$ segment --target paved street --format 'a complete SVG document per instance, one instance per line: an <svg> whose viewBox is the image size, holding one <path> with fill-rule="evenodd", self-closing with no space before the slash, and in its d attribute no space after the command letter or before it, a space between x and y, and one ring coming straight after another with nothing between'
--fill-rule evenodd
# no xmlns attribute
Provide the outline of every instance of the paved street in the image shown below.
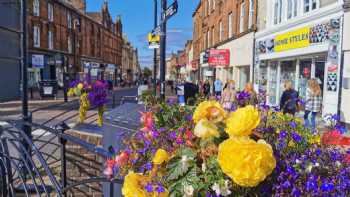
<svg viewBox="0 0 350 197"><path fill-rule="evenodd" d="M55 100L35 100L29 102L29 108L32 113L33 117L33 122L41 124L45 124L47 126L53 126L58 124L64 120L67 124L72 124L76 122L78 118L78 111L79 105L78 98L70 98L70 101L68 103L64 103L63 99L61 98ZM13 102L0 103L0 121L13 120L21 118L21 101L11 101ZM114 91L114 99L116 105L120 104L123 97L132 96L137 96L137 88L133 87L131 88L127 88L119 89ZM96 110L89 110L87 117L86 123L94 123L97 118L97 114ZM108 109L111 109L113 104L113 96L112 91L109 95L109 99L107 105Z"/></svg>

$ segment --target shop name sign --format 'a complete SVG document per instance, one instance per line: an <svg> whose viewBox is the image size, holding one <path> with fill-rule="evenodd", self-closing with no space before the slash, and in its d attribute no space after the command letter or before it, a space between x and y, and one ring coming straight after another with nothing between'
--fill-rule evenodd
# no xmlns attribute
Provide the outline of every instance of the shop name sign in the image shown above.
<svg viewBox="0 0 350 197"><path fill-rule="evenodd" d="M321 23L310 26L308 26L290 31L282 34L279 34L274 37L258 41L257 45L257 49L259 53L268 53L281 52L296 49L308 47L312 45L326 44L330 39L330 30L334 28L333 26L337 26L337 23L332 19Z"/></svg>
<svg viewBox="0 0 350 197"><path fill-rule="evenodd" d="M230 55L230 51L227 49L211 49L209 53L209 56L208 61L209 65L214 66L228 66L229 64Z"/></svg>
<svg viewBox="0 0 350 197"><path fill-rule="evenodd" d="M288 32L284 34L278 35L276 36L274 41L275 45L275 51L277 52L300 48L307 47L310 45L309 36L310 29L309 27L305 27L294 31Z"/></svg>

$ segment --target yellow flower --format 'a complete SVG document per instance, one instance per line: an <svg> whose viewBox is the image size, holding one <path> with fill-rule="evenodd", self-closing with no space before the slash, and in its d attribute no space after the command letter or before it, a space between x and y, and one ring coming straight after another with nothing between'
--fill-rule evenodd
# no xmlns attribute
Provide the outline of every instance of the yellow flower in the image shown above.
<svg viewBox="0 0 350 197"><path fill-rule="evenodd" d="M133 172L129 172L127 176L125 177L123 186L122 190L122 194L126 197L147 197L147 191L144 190L144 186L148 180L148 178L147 177L140 174L137 174Z"/></svg>
<svg viewBox="0 0 350 197"><path fill-rule="evenodd" d="M198 123L201 119L206 118L207 120L212 121L215 123L222 121L226 118L226 112L222 107L219 102L215 101L205 101L201 103L200 103L196 109L193 115L193 119L195 123Z"/></svg>
<svg viewBox="0 0 350 197"><path fill-rule="evenodd" d="M234 137L225 141L219 145L218 157L218 161L220 166L224 173L230 177L235 183L243 187L253 187L257 186L260 182L264 181L267 176L271 174L276 165L276 161L273 155L273 151L270 145L265 142L266 141L260 140L257 142L253 140L248 137Z"/></svg>
<svg viewBox="0 0 350 197"><path fill-rule="evenodd" d="M169 154L163 149L158 149L153 159L153 163L156 165L160 165L169 160Z"/></svg>
<svg viewBox="0 0 350 197"><path fill-rule="evenodd" d="M246 106L248 107L241 108L234 112L230 114L226 121L226 127L225 131L229 134L230 137L237 136L249 136L252 132L252 130L256 128L259 125L260 121L260 116L258 111L255 107L251 106Z"/></svg>
<svg viewBox="0 0 350 197"><path fill-rule="evenodd" d="M291 140L290 142L289 140L288 146L291 147L295 147L295 143Z"/></svg>
<svg viewBox="0 0 350 197"><path fill-rule="evenodd" d="M217 126L212 122L208 121L205 117L204 119L201 119L196 125L194 129L194 135L200 138L206 138L215 137L219 137L219 134Z"/></svg>
<svg viewBox="0 0 350 197"><path fill-rule="evenodd" d="M75 93L73 88L69 88L68 92L67 93L68 96L70 97L74 96Z"/></svg>
<svg viewBox="0 0 350 197"><path fill-rule="evenodd" d="M122 191L123 196L126 197L168 197L170 193L166 190L165 192L159 194L155 191L151 193L147 192L144 188L148 182L152 180L148 177L141 174L138 174L133 172L129 172L127 176L125 177L123 186Z"/></svg>
<svg viewBox="0 0 350 197"><path fill-rule="evenodd" d="M81 83L80 82L77 86L77 88L81 90L82 88L83 90L84 85Z"/></svg>

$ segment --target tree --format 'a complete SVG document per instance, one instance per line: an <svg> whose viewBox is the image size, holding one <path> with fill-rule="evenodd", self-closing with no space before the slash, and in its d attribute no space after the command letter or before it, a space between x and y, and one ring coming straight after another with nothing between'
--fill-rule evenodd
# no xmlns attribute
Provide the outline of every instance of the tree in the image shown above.
<svg viewBox="0 0 350 197"><path fill-rule="evenodd" d="M144 67L142 72L144 77L146 78L150 78L148 77L152 76L152 70L150 68L146 67Z"/></svg>

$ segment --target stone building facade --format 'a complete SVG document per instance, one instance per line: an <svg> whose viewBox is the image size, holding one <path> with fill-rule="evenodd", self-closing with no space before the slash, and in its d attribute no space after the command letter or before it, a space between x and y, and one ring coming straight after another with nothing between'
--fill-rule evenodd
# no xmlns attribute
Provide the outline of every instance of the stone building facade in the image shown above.
<svg viewBox="0 0 350 197"><path fill-rule="evenodd" d="M140 65L138 59L138 50L132 46L132 45L128 40L127 36L123 36L122 56L121 73L120 79L125 82L130 84L136 81L141 73Z"/></svg>
<svg viewBox="0 0 350 197"><path fill-rule="evenodd" d="M29 68L29 78L31 86L36 86L38 81L45 80L57 80L59 85L63 87L63 74L68 73L72 78L89 74L94 79L107 79L115 81L117 74L117 68L121 65L122 47L122 24L119 17L114 22L109 14L107 2L103 4L100 12L90 13L85 10L86 5L85 0L68 0L64 1L46 0L28 0L28 7L29 13L27 21L28 28Z"/></svg>
<svg viewBox="0 0 350 197"><path fill-rule="evenodd" d="M193 14L193 60L198 62L200 66L200 75L201 80L219 78L223 81L226 81L232 79L243 84L250 81L253 56L253 47L254 33L256 29L256 18L257 0L236 0L232 1L216 0L201 0ZM222 66L208 64L205 56L208 54L210 49L229 50L229 64Z"/></svg>

